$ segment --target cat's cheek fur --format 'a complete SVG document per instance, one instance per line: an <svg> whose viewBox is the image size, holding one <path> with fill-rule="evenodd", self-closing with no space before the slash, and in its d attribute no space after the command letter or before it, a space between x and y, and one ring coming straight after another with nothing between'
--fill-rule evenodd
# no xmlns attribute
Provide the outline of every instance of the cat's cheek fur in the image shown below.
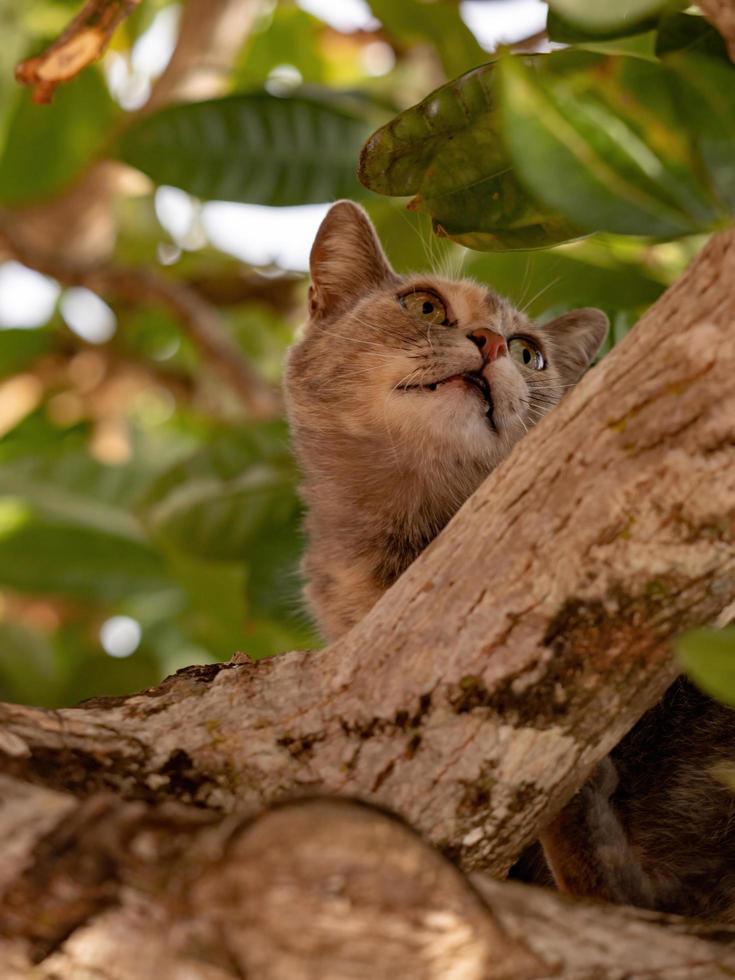
<svg viewBox="0 0 735 980"><path fill-rule="evenodd" d="M508 357L503 357L486 368L485 375L489 383L493 402L493 422L499 435L514 442L518 440L525 431L521 420L527 415L528 391L525 381Z"/></svg>

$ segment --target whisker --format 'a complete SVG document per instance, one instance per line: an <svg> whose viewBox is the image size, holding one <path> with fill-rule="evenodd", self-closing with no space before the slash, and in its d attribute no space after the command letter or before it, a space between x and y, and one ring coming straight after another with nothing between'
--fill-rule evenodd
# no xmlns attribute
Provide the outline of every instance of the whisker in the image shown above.
<svg viewBox="0 0 735 980"><path fill-rule="evenodd" d="M524 312L549 289L561 280L561 276L560 275L546 284L526 303L521 308L521 312Z"/></svg>

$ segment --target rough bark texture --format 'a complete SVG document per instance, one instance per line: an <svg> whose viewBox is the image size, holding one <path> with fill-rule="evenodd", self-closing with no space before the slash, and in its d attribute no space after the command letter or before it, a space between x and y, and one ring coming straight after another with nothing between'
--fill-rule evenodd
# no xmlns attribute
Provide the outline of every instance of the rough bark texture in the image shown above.
<svg viewBox="0 0 735 980"><path fill-rule="evenodd" d="M185 670L150 693L59 712L4 706L4 770L83 794L107 787L129 798L184 801L250 815L279 800L310 793L356 796L388 806L469 868L503 873L522 847L583 782L590 769L661 694L675 673L668 644L684 628L713 621L735 600L735 347L733 343L735 235L726 232L712 240L685 276L484 484L443 533L349 636L323 651Z"/></svg>
<svg viewBox="0 0 735 980"><path fill-rule="evenodd" d="M232 977L325 980L383 977L472 980L528 980L545 977L641 978L658 976L696 980L733 975L735 953L715 940L733 938L693 924L629 910L580 905L527 886L499 884L477 875L473 885L403 824L367 807L317 799L276 809L252 823L234 817L221 820L180 805L149 806L100 795L81 803L68 795L0 779L0 821L10 854L0 870L0 970L3 977L147 980L185 977L220 980ZM586 936L585 944L569 943L570 934Z"/></svg>

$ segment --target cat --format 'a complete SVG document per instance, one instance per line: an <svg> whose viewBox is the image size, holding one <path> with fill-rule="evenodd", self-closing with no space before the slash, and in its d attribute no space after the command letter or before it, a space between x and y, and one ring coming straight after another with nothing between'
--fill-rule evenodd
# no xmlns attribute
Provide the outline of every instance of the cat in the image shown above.
<svg viewBox="0 0 735 980"><path fill-rule="evenodd" d="M311 254L310 318L302 340L291 349L286 364L285 391L293 444L303 474L302 495L307 508L306 533L308 542L303 566L306 600L325 639L333 640L353 626L439 532L468 497L526 433L584 373L607 335L608 319L600 310L582 309L567 313L540 327L488 287L469 280L453 281L426 274L398 277L390 267L366 212L349 201L335 203L320 226Z"/></svg>
<svg viewBox="0 0 735 980"><path fill-rule="evenodd" d="M532 426L575 385L597 354L609 328L605 314L595 309L574 310L539 327L490 288L470 280L452 281L429 274L398 276L389 265L368 217L360 207L346 200L333 205L320 227L312 251L308 325L286 360L285 390L293 444L302 472L308 543L303 566L307 601L326 640L336 639L362 618ZM545 859L530 854L516 877L552 884L569 893L665 911L735 922L735 794L715 777L735 754L735 712L703 695L681 678L656 707L646 714L541 835Z"/></svg>

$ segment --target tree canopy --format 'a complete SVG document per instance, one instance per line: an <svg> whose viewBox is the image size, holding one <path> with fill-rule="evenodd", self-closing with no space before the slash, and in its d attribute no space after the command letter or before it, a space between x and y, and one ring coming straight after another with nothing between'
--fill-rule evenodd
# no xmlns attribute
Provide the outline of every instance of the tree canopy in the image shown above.
<svg viewBox="0 0 735 980"><path fill-rule="evenodd" d="M255 658L318 644L299 600L300 508L278 387L282 356L305 312L304 258L276 245L256 249L273 209L355 198L367 206L397 270L445 267L483 280L541 319L580 305L597 305L610 314L614 344L679 275L711 233L730 224L735 203L735 76L725 43L710 22L680 3L632 0L609 7L570 0L552 2L546 30L491 53L480 45L456 2L373 2L363 23L335 26L291 0L173 4L160 0L115 4L39 0L23 5L0 1L4 43L0 58L0 553L0 698L52 706L153 685L177 667L229 658L237 648ZM683 642L686 666L720 695L732 694L729 635L696 634ZM237 243L245 262L226 251L235 223Z"/></svg>

